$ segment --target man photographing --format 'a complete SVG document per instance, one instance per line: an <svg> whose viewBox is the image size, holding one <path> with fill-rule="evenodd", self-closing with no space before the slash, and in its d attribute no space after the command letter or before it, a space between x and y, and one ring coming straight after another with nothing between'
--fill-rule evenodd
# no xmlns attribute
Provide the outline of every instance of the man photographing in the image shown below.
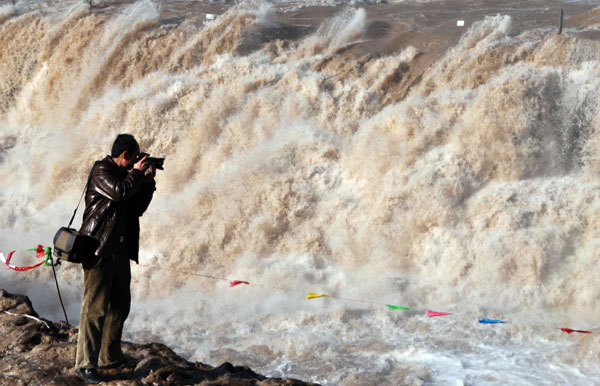
<svg viewBox="0 0 600 386"><path fill-rule="evenodd" d="M110 155L95 163L91 173L90 183L85 193L85 210L80 233L93 236L99 240L100 244L94 255L86 257L83 263L84 275L84 288L77 347L76 366L87 383L97 383L101 381L96 368L111 368L120 366L124 361L121 346L121 339L124 323L129 313L131 300L130 289L131 274L129 259L138 262L139 240L139 219L148 207L155 190L155 167L148 160L148 154L139 159L140 151L139 144L131 134L119 134L113 144Z"/></svg>

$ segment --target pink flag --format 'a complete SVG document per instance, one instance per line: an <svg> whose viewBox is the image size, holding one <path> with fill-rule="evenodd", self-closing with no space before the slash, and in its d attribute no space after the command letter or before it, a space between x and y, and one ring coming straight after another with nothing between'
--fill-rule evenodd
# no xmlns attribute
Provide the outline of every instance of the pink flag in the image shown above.
<svg viewBox="0 0 600 386"><path fill-rule="evenodd" d="M433 311L428 309L427 311L426 309L426 315L429 317L434 317L441 316L452 315L452 313L439 312Z"/></svg>
<svg viewBox="0 0 600 386"><path fill-rule="evenodd" d="M245 284L249 285L250 283L246 281L234 280L235 281L230 281L230 287L232 287L236 286L240 284Z"/></svg>

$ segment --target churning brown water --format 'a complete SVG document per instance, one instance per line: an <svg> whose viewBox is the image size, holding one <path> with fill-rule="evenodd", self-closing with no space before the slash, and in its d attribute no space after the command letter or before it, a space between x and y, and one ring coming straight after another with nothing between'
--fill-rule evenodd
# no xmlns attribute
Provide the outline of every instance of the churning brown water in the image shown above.
<svg viewBox="0 0 600 386"><path fill-rule="evenodd" d="M19 250L13 262L24 265L34 259L23 250L50 242L57 227L67 224L93 161L106 155L116 134L127 131L137 137L146 151L167 158L153 203L142 219L141 266L133 267L133 310L126 327L129 340L163 340L191 359L217 364L226 360L272 375L284 375L330 384L599 384L597 335L580 338L561 333L556 327L593 329L600 314L600 252L600 10L591 2L529 1L435 1L345 4L331 1L258 2L140 1L136 3L41 1L0 2L0 251ZM0 269L0 287L29 294L45 317L61 318L49 268L21 273ZM71 320L78 318L82 277L79 267L65 264L58 270ZM228 287L228 283L190 273L250 281L258 285ZM477 324L477 317L502 318L512 323L493 327ZM451 317L427 319L421 312L427 308L455 313ZM556 35L560 7L566 10L564 34ZM339 298L306 300L306 292L325 293ZM384 304L411 305L415 311L390 311Z"/></svg>

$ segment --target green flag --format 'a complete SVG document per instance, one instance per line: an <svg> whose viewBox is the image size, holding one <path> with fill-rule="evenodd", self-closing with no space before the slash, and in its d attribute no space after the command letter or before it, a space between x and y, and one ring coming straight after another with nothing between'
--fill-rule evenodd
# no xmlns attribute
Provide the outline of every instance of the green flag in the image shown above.
<svg viewBox="0 0 600 386"><path fill-rule="evenodd" d="M386 306L391 310L410 310L410 307L406 307L393 305L387 304Z"/></svg>

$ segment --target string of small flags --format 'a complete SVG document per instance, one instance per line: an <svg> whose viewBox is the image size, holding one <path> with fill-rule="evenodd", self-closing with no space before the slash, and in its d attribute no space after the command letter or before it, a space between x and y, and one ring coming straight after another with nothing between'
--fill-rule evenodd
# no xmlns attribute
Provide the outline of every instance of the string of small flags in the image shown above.
<svg viewBox="0 0 600 386"><path fill-rule="evenodd" d="M307 293L306 298L308 300L323 298L329 298L348 301L370 304L380 306L382 305L382 303L358 299L345 298L321 293ZM228 282L230 288L235 287L241 284L250 285L252 284L248 281L244 280L234 280L223 278L192 272L177 270L173 270L181 273L200 276L216 280L224 281ZM492 325L509 323L510 322L500 319L478 318L478 323ZM434 311L427 308L425 315L430 318L436 317L449 316L453 315L453 313ZM568 334L577 333L592 334L592 331L574 329L562 327L558 329ZM384 304L390 310L411 310L411 307L394 305L390 304ZM276 288L286 291L282 288L253 283L252 285L260 287ZM150 268L150 266L144 265L140 266ZM172 270L167 268L166 268L166 270Z"/></svg>
<svg viewBox="0 0 600 386"><path fill-rule="evenodd" d="M52 266L51 251L51 247L45 247L39 244L37 248L27 249L30 252L36 252L36 258L45 258L41 262L27 266L15 266L10 263L15 251L10 251L6 257L0 252L0 262L4 263L8 269L16 271L27 271L43 265L48 266ZM250 281L242 280L232 280L225 278L193 272L169 269L169 270L186 274L198 276L209 279L228 282L230 288L242 285L251 285ZM345 298L321 293L307 293L306 298L308 300L323 298L330 298L340 300L356 302L380 306L384 304L382 303L358 299ZM428 318L436 317L451 316L453 313L435 311L428 309L424 313ZM497 319L479 318L477 323L484 324L504 324L509 323L508 321ZM591 334L592 331L567 328L563 327L557 329L569 334L574 333ZM388 304L384 305L390 310L411 310L411 307ZM283 290L283 288L258 284L254 283L253 285L260 287L277 288ZM143 264L142 267L150 267ZM155 269L158 267L151 267Z"/></svg>

